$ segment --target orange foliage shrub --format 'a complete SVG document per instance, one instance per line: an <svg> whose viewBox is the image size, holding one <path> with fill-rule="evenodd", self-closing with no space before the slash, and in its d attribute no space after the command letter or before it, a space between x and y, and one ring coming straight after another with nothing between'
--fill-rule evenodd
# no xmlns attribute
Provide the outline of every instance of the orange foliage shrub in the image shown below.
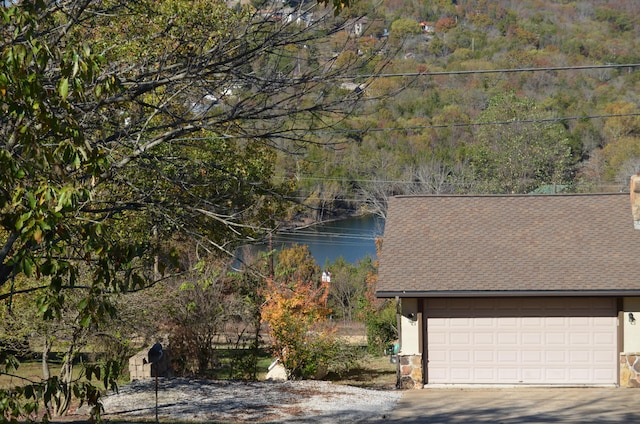
<svg viewBox="0 0 640 424"><path fill-rule="evenodd" d="M318 283L301 280L286 284L281 284L269 278L266 284L265 300L261 313L262 320L269 325L269 331L272 341L271 349L286 369L290 378L304 378L317 376L325 367L336 342L334 330L323 325L330 311L326 306L329 290L329 282Z"/></svg>
<svg viewBox="0 0 640 424"><path fill-rule="evenodd" d="M455 19L454 19L450 17L444 17L442 18L441 18L436 22L435 27L436 33L445 33L451 29L456 27L457 23L456 23Z"/></svg>

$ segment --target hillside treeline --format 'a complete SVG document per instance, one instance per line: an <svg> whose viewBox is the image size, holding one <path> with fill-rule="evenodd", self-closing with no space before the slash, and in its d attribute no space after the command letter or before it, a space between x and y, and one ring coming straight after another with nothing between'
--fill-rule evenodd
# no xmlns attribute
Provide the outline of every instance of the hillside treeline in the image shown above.
<svg viewBox="0 0 640 424"><path fill-rule="evenodd" d="M336 212L367 210L384 215L385 199L390 195L420 193L517 193L567 191L606 191L623 189L640 164L640 123L638 103L639 68L631 65L640 63L638 33L640 4L629 1L410 1L386 0L382 2L360 1L345 12L345 32L334 35L334 44L351 46L337 58L344 61L382 45L386 56L371 64L371 74L345 76L342 88L361 90L364 102L348 119L339 122L336 130L317 134L320 143L295 156L282 156L278 168L285 175L296 174L296 198L310 208L299 209L321 220ZM363 30L358 35L348 21L361 23Z"/></svg>

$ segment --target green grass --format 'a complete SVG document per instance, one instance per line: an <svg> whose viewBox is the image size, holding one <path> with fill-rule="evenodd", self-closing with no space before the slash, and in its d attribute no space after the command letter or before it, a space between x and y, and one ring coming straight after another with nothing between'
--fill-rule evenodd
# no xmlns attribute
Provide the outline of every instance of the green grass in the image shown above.
<svg viewBox="0 0 640 424"><path fill-rule="evenodd" d="M17 386L40 382L43 379L42 364L41 360L31 359L21 360L18 369L13 371L12 375L0 374L0 389L6 389ZM50 376L59 376L62 364L61 356L52 355L52 359L48 361ZM79 363L75 363L73 370L73 380L82 380L83 366ZM126 384L129 380L128 375L124 375L116 381L118 385ZM100 381L96 381L94 376L94 383L97 388L104 389L103 385Z"/></svg>
<svg viewBox="0 0 640 424"><path fill-rule="evenodd" d="M13 372L17 377L9 376L11 375L0 374L0 388L5 389L18 385L27 384L31 381L37 381L41 380L43 375L41 362L28 361L21 363L18 369ZM58 375L60 368L59 364L56 366L50 366L51 375Z"/></svg>
<svg viewBox="0 0 640 424"><path fill-rule="evenodd" d="M383 388L393 387L396 382L396 364L392 364L387 356L378 357L368 354L363 350L362 355L353 368L340 374L330 372L325 379L340 384L346 384L360 387ZM232 379L243 379L236 361L238 357L246 353L245 351L227 348L220 348L216 350L219 365L207 373L206 378L219 380ZM42 378L42 366L39 360L29 360L21 363L19 369L13 373L17 376L0 375L0 388L7 388L17 385L25 384L26 379L39 382ZM267 369L274 359L267 350L261 349L258 356L257 379L262 380L266 377ZM61 361L54 360L49 362L50 371L51 375L59 375ZM74 370L74 378L79 378L82 370L81 365L75 365ZM125 373L118 382L119 385L127 384L129 380ZM98 387L102 386L97 382Z"/></svg>

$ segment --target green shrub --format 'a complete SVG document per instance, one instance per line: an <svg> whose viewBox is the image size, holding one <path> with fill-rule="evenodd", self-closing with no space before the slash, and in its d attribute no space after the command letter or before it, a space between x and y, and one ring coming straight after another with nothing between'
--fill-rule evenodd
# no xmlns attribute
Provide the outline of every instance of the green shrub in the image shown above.
<svg viewBox="0 0 640 424"><path fill-rule="evenodd" d="M363 308L363 317L366 329L367 337L367 341L369 352L375 355L383 354L386 347L392 342L398 338L396 306L394 301L388 300L377 308Z"/></svg>

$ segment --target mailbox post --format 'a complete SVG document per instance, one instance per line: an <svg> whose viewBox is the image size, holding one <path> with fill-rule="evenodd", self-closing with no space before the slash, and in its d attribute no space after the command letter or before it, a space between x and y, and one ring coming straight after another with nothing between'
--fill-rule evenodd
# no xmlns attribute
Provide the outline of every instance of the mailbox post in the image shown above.
<svg viewBox="0 0 640 424"><path fill-rule="evenodd" d="M161 343L155 343L152 347L148 352L148 361L151 365L151 369L155 369L155 418L157 423L159 422L158 415L158 383L159 363L163 355L163 351Z"/></svg>

